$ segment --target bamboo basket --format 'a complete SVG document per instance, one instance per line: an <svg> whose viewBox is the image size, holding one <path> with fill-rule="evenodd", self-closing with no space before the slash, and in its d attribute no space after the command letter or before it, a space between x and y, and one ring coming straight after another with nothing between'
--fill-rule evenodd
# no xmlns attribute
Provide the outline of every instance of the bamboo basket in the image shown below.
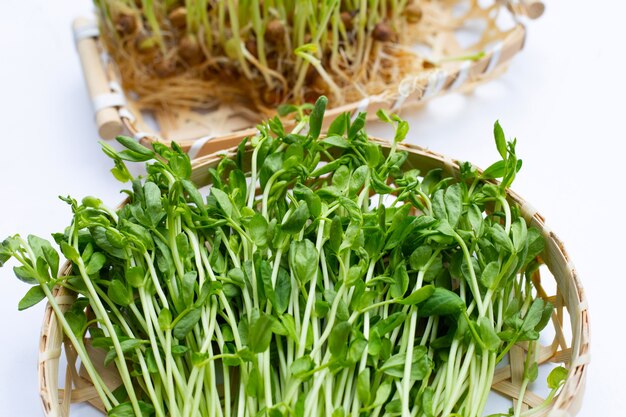
<svg viewBox="0 0 626 417"><path fill-rule="evenodd" d="M528 203L513 191L508 191L508 198L512 204L518 206L527 223L541 230L546 242L546 247L541 257L546 266L534 278L537 294L555 306L551 321L554 336L547 344L541 344L538 361L540 365L561 364L568 369L568 376L564 385L549 407L534 415L554 417L567 417L576 415L581 406L589 359L589 326L587 301L576 271L562 243L546 224L544 218ZM40 394L46 416L70 416L70 404L87 402L103 411L102 405L93 386L79 363L71 343L64 339L62 330L51 307L47 305L45 312L40 342L39 365ZM509 364L496 369L492 390L508 399L515 405L517 401L524 373L525 343L519 343L509 352ZM417 168L423 172L438 168L443 169L446 176L459 176L459 162L414 145L399 144L398 148L408 152L407 169ZM216 153L194 160L192 179L197 185L206 185L209 181L207 168L216 166L222 156ZM87 349L105 382L115 389L121 382L115 372L102 366L104 353L90 347L89 341L85 340ZM538 406L545 399L528 389L523 399L523 411ZM55 291L57 302L64 310L74 301L74 295L63 288ZM63 362L67 362L64 386L59 388L59 368ZM226 151L233 156L237 149L233 147ZM236 142L232 140L226 143L232 147ZM69 273L69 266L66 266L65 273ZM379 141L384 146L387 142Z"/></svg>
<svg viewBox="0 0 626 417"><path fill-rule="evenodd" d="M422 18L430 23L423 37L415 46L415 53L428 64L427 69L398 80L381 93L337 107L331 106L326 113L326 119L331 120L340 113L366 111L372 116L380 108L397 112L405 108L418 106L435 97L453 91L470 92L479 84L493 79L505 71L512 59L524 46L526 36L525 19L537 19L544 12L544 4L539 0L448 0L430 3L433 11ZM186 108L163 108L145 105L132 91L125 91L121 86L125 82L119 77L116 65L105 51L96 20L83 19L74 21L75 40L89 94L92 101L99 135L108 140L125 131L143 143L176 141L187 151L192 159L227 147L230 140L237 140L254 133L254 127L264 116L247 108L221 104L208 112ZM465 56L477 54L479 59L458 59ZM509 21L504 29L501 20Z"/></svg>

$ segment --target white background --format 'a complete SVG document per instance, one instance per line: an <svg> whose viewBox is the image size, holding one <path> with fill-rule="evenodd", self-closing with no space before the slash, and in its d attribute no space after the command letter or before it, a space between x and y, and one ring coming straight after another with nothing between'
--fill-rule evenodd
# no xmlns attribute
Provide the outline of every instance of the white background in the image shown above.
<svg viewBox="0 0 626 417"><path fill-rule="evenodd" d="M452 96L436 100L423 111L404 115L411 123L409 141L484 167L497 158L491 132L494 120L499 119L508 135L518 137L518 152L525 164L513 188L540 210L550 227L563 239L581 277L589 301L592 337L592 358L581 416L623 416L626 366L623 353L626 303L625 230L626 190L625 78L626 7L622 1L550 1L542 19L530 23L526 48L501 79L480 88L471 96ZM54 0L10 2L0 17L0 238L16 233L47 236L69 224L69 208L56 197L60 195L97 195L112 206L121 200L120 185L109 175L111 164L100 150L92 113L70 31L71 19L91 10L89 1ZM42 413L39 400L36 364L43 304L19 314L16 304L28 287L16 279L9 268L0 269L0 416L36 416Z"/></svg>

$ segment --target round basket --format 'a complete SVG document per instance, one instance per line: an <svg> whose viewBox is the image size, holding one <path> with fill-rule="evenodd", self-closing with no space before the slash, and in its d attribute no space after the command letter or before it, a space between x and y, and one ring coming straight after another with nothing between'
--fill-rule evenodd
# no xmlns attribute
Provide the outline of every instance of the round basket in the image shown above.
<svg viewBox="0 0 626 417"><path fill-rule="evenodd" d="M538 361L540 365L561 364L569 370L567 380L551 404L534 415L556 417L575 416L581 405L589 358L589 328L587 304L584 292L576 272L561 241L545 224L544 218L529 204L514 192L509 191L508 196L511 203L518 206L527 223L542 231L546 242L545 249L541 257L547 268L541 268L542 274L534 280L538 295L553 304L555 308L551 321L553 336L547 343L542 340ZM45 311L40 344L39 367L40 393L46 416L69 416L71 403L88 402L102 410L102 405L84 370L77 361L77 356L71 344L63 338L62 330L51 307L47 306ZM524 372L525 344L520 342L509 354L509 364L497 369L491 390L500 394L516 404ZM399 144L398 148L408 152L407 169L416 168L423 172L438 168L443 169L445 176L459 176L459 162L414 145ZM205 185L209 181L207 168L216 166L222 155L214 154L195 160L192 178L197 185ZM104 352L92 348L86 339L87 349L107 385L115 387L121 383L113 369L103 367ZM523 399L523 410L536 407L545 400L528 389ZM61 308L66 308L72 303L74 296L66 290L56 288L56 299ZM59 387L59 368L63 362L67 362L64 387ZM226 153L235 154L237 148L230 148ZM64 273L70 273L67 264ZM379 141L384 147L386 142ZM551 333L548 327L545 333Z"/></svg>
<svg viewBox="0 0 626 417"><path fill-rule="evenodd" d="M331 106L326 113L326 119L331 120L342 112L367 112L372 117L381 108L396 113L405 108L418 106L439 95L455 91L470 92L479 84L494 79L506 69L510 62L524 47L526 35L525 20L538 18L544 11L544 4L538 0L451 0L439 2L429 2L429 11L424 11L423 24L413 52L427 63L424 69L393 81L380 92L351 100L340 106ZM187 151L192 159L224 148L229 141L250 135L261 117L271 116L248 108L221 102L208 110L189 107L174 107L152 102L124 89L124 80L120 78L117 66L105 50L96 20L77 19L74 24L75 41L94 110L99 134L103 139L111 139L125 130L143 143L176 141Z"/></svg>

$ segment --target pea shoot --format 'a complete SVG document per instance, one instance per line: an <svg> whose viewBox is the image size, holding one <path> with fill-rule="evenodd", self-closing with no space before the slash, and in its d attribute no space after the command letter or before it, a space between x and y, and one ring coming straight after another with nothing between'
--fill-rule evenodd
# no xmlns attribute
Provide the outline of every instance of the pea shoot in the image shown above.
<svg viewBox="0 0 626 417"><path fill-rule="evenodd" d="M0 246L0 263L13 258L20 264L13 269L18 278L33 285L18 306L23 310L46 298L74 346L110 416L403 416L481 416L498 363L515 343L529 341L522 393L537 376L536 341L552 315L552 305L534 295L532 276L539 267L544 241L539 231L526 225L517 207L510 205L505 193L521 167L513 141L507 142L498 122L493 132L501 159L482 173L466 162L458 179L446 178L438 168L423 173L406 167L408 154L399 144L408 134L408 124L395 115L379 112L380 119L394 125L396 134L390 148L369 139L364 130L366 114L338 116L323 136L320 131L327 100L322 96L313 107L284 107L283 112L295 111L300 122L288 133L277 117L259 125L258 133L208 169L211 190L204 196L191 181L192 165L187 155L175 144L170 148L156 142L151 150L126 137L117 138L126 149L119 152L103 143L104 152L114 161L113 176L128 185L126 205L114 211L97 198L63 198L74 214L67 230L52 236L71 265L70 274L60 274L60 256L49 241L35 237L9 236ZM86 336L96 348L106 351L105 363L113 363L121 377L121 387L106 387L85 350ZM64 286L79 295L69 310L63 314L51 291L54 286ZM146 163L146 178L134 178L126 167L126 161ZM551 399L564 381L563 368L550 374ZM511 415L529 415L518 407Z"/></svg>

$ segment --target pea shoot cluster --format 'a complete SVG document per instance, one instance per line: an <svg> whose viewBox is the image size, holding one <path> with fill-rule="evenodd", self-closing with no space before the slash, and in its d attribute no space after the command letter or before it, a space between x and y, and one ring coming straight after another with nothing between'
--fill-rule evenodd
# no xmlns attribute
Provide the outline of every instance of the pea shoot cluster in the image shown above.
<svg viewBox="0 0 626 417"><path fill-rule="evenodd" d="M462 164L459 179L447 178L439 168L424 172L407 168L409 155L399 144L409 131L406 121L379 111L379 118L395 126L395 138L388 147L369 139L364 130L365 112L352 119L344 113L333 121L324 137L320 135L326 100L322 96L307 116L299 107L299 124L289 133L276 117L260 125L257 135L242 142L236 151L224 156L207 171L211 180L208 195L203 195L191 181L192 166L187 155L174 144L172 148L156 143L151 150L126 137L117 138L126 149L119 152L103 143L104 151L114 160L113 176L130 186L127 203L114 211L92 196L79 201L64 197L74 213L70 227L53 237L72 267L68 275L59 275L60 256L49 241L32 236L7 238L0 247L0 263L14 257L21 265L13 268L18 278L33 285L19 305L23 310L47 298L111 416L298 416L451 416L475 417L482 415L497 364L516 342L529 342L522 392L538 374L533 355L539 334L551 318L552 306L534 294L532 275L539 268L544 242L539 230L528 228L517 207L510 205L505 194L522 164L515 154L515 141L507 142L498 123L493 131L501 160L481 173L469 164ZM116 367L122 379L121 387L107 387L86 352L86 337L92 345L107 352L105 363ZM64 286L79 295L65 313L52 295L53 286ZM146 178L132 178L125 161L146 163ZM556 368L548 380L553 396L564 380L563 368ZM504 415L529 415L518 408Z"/></svg>

